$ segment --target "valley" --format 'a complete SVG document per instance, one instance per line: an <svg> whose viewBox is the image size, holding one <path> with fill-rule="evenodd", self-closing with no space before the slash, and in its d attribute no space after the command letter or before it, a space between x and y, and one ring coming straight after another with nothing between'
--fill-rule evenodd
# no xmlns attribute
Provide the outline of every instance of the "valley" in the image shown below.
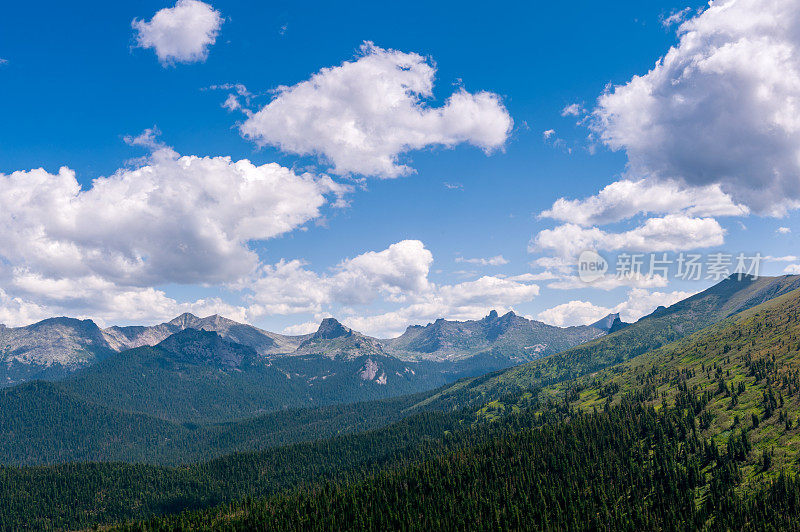
<svg viewBox="0 0 800 532"><path fill-rule="evenodd" d="M366 528L426 528L458 515L464 527L470 523L591 528L610 521L632 527L727 529L786 525L781 514L763 512L764 500L792 512L800 487L790 473L800 454L800 297L796 277L729 280L595 341L527 364L414 395L301 410L290 409L226 423L185 423L183 411L174 420L102 406L103 395L87 400L69 384L82 373L58 382L25 384L0 391L4 417L0 449L7 464L54 464L20 468L12 465L0 468L5 488L0 495L3 522L70 528L102 524L127 529L263 528L302 529L312 524L302 515L316 515L314 529L337 528L355 522ZM168 370L188 356L231 370L261 359L254 349L223 340L219 334L188 328L155 347L172 357L168 360L130 357L137 363ZM363 346L363 338L330 320L307 346L333 339L331 362L341 358L350 340ZM86 434L54 448L55 435L43 430L47 423L85 427ZM44 417L38 433L18 438L36 424L31 400L61 417ZM31 448L43 449L44 460L24 455ZM32 494L28 500L10 496L21 491ZM591 346L598 359L580 355ZM542 367L557 378L537 377ZM621 498L630 501L621 507L612 502ZM48 499L44 507L29 504ZM618 359L605 358L615 349ZM354 500L382 503L353 504ZM477 491L463 489L477 483Z"/></svg>

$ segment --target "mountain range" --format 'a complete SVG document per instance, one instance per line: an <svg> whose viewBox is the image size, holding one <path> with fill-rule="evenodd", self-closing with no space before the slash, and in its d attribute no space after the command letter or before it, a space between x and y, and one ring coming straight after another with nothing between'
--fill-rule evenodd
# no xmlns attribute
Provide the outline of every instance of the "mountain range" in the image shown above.
<svg viewBox="0 0 800 532"><path fill-rule="evenodd" d="M434 362L463 363L467 360L482 357L490 361L487 370L492 370L539 358L603 335L609 330L608 319L589 326L559 328L518 316L511 312L501 316L494 311L481 320L459 321L438 320L425 326L411 326L402 336L392 339L377 339L346 328L333 318L326 318L315 333L297 336L281 335L215 315L202 318L186 313L170 321L152 326L135 326L100 328L92 321L62 317L48 319L28 326L13 328L0 326L0 386L8 386L31 380L57 380L127 350L157 345L172 335L188 329L214 332L227 341L249 347L262 358L271 359L288 356L328 358L332 360L351 361L367 356L372 358L364 375L371 375L370 379L384 380L388 374L374 368L378 359L411 362Z"/></svg>
<svg viewBox="0 0 800 532"><path fill-rule="evenodd" d="M0 467L0 521L13 527L88 529L100 525L148 519L119 529L302 529L312 519L325 519L330 528L347 528L347 521L379 525L376 529L410 528L421 518L432 524L459 519L460 529L478 523L494 526L498 520L509 528L584 528L742 530L795 529L800 482L785 473L797 465L800 446L800 276L773 278L732 278L590 342L533 362L458 382L441 390L387 400L270 413L228 423L187 423L131 412L125 404L106 405L101 386L134 400L147 382L176 391L158 400L180 404L193 380L218 383L229 375L245 388L249 377L238 372L279 376L287 364L308 358L333 364L346 360L364 337L333 320L325 320L317 332L305 338L302 354L267 357L210 331L187 328L157 343L117 353L58 382L33 382L0 390L0 462L7 464L53 464L45 467ZM224 394L208 404L243 399L223 384ZM444 363L393 359L407 365ZM603 326L620 327L617 317L608 317ZM278 442L300 442L295 445L269 449ZM182 464L176 467L124 463ZM317 351L336 344L327 355ZM365 380L376 389L386 386Z"/></svg>
<svg viewBox="0 0 800 532"><path fill-rule="evenodd" d="M495 400L502 396L529 396L539 388L597 372L605 368L616 365L694 333L724 319L800 288L800 275L790 275L771 277L739 276L734 274L714 286L667 307L661 307L632 324L623 324L612 326L609 333L592 341L571 347L555 355L505 369L497 373L457 382L426 401L424 406L429 408L434 406L452 408Z"/></svg>

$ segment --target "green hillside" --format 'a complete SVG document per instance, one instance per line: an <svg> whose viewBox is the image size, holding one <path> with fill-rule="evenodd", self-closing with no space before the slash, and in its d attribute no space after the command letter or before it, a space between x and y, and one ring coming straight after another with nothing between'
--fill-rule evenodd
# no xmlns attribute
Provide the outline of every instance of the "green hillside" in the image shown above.
<svg viewBox="0 0 800 532"><path fill-rule="evenodd" d="M242 530L506 528L529 529L651 529L754 530L790 528L800 516L800 481L794 478L800 450L800 289L786 293L789 277L763 283L745 282L700 294L687 304L662 311L615 334L637 327L640 333L619 345L633 346L620 361L590 372L580 356L572 367L583 373L573 378L539 379L495 399L459 411L419 413L376 430L251 453L236 454L180 467L89 463L42 467L0 467L0 520L6 527L71 528L113 523L126 530L227 529ZM644 332L660 330L662 342L679 325L682 338L655 349L637 354ZM383 421L437 403L415 397L386 407ZM686 321L691 314L696 321L729 312L733 308L747 308L699 331ZM714 297L727 310L716 312L710 304ZM783 293L778 297L756 305L767 294ZM273 428L290 417L271 422ZM330 428L319 415L316 422Z"/></svg>
<svg viewBox="0 0 800 532"><path fill-rule="evenodd" d="M785 474L746 491L740 488L739 452L722 450L695 431L701 417L680 404L657 411L640 403L625 401L604 411L588 414L575 414L563 422L553 413L544 421L529 412L456 435L429 452L391 467L318 483L258 500L249 499L215 508L122 525L121 530L464 530L755 530L792 528L800 511L800 482ZM700 399L688 392L684 398L690 404Z"/></svg>
<svg viewBox="0 0 800 532"><path fill-rule="evenodd" d="M491 528L534 529L673 529L734 530L793 529L800 514L800 478L794 478L800 445L800 289L743 312L678 341L602 371L518 397L513 401L484 405L473 428L459 432L417 459L343 481L324 482L255 501L249 500L212 509L138 523L124 529L169 530L195 529L274 530Z"/></svg>
<svg viewBox="0 0 800 532"><path fill-rule="evenodd" d="M745 432L755 452L751 457L745 470L748 479L762 473L764 453L768 453L770 462L779 468L796 464L800 456L800 289L744 312L679 341L592 375L543 389L538 395L521 398L516 405L568 400L571 406L587 410L603 407L606 403L617 404L627 395L659 409L664 402L670 404L687 390L703 398L705 404L699 425L700 433L722 445ZM488 412L511 405L496 403L483 411Z"/></svg>
<svg viewBox="0 0 800 532"><path fill-rule="evenodd" d="M201 461L235 452L251 451L378 428L399 420L406 415L406 410L425 396L413 395L379 401L363 402L306 409L282 410L235 422L215 423L176 423L145 415L125 412L89 402L60 387L58 383L33 382L0 391L0 465L36 465L91 461L101 462L116 461L174 465Z"/></svg>
<svg viewBox="0 0 800 532"><path fill-rule="evenodd" d="M800 287L800 276L763 277L755 278L744 276L740 279L734 275L706 290L666 308L661 308L631 325L606 336L530 363L480 377L460 381L423 402L421 406L440 408L456 408L467 405L475 406L497 400L505 396L517 396L547 385L570 380L615 365L689 335L723 319Z"/></svg>
<svg viewBox="0 0 800 532"><path fill-rule="evenodd" d="M240 453L181 467L169 467L139 464L103 463L75 463L43 467L0 467L0 530L39 529L72 529L211 506L252 496L265 496L322 479L334 479L363 474L424 455L428 448L450 431L458 430L464 418L452 413L419 414L381 429L249 453Z"/></svg>

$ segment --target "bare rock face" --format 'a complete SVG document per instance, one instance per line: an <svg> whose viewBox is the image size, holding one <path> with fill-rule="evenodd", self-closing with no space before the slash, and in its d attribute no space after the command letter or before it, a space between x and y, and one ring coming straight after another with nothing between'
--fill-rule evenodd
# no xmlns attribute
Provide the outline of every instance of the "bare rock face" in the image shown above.
<svg viewBox="0 0 800 532"><path fill-rule="evenodd" d="M93 321L61 317L47 319L29 326L12 328L3 326L0 330L0 386L11 385L27 380L39 378L56 379L104 358L113 353L102 332Z"/></svg>
<svg viewBox="0 0 800 532"><path fill-rule="evenodd" d="M334 318L324 318L322 321L317 331L313 336L314 339L332 339L354 334L352 330L345 327Z"/></svg>
<svg viewBox="0 0 800 532"><path fill-rule="evenodd" d="M379 368L377 363L371 359L368 359L363 367L359 372L359 377L363 380L367 380L372 381L376 376Z"/></svg>
<svg viewBox="0 0 800 532"><path fill-rule="evenodd" d="M493 310L481 320L454 321L439 319L425 326L411 326L399 337L383 341L387 353L405 360L448 361L464 360L481 354L490 353L508 359L510 363L516 364L551 354L571 347L606 334L606 330L593 326L567 327L557 327L523 317L511 312L501 315ZM537 349L530 348L537 345Z"/></svg>
<svg viewBox="0 0 800 532"><path fill-rule="evenodd" d="M218 315L201 318L189 313L185 313L168 322L148 327L137 326L121 327L109 327L103 331L110 346L117 351L139 347L156 345L168 337L178 332L188 329L193 329L214 332L227 340L252 347L260 354L265 355L290 353L296 349L306 336L286 336L269 332L247 324L243 324Z"/></svg>

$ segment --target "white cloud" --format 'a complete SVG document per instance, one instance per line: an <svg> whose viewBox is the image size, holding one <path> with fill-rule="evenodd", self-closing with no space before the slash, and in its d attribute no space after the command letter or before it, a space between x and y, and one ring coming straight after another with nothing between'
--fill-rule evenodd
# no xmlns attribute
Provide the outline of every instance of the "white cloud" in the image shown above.
<svg viewBox="0 0 800 532"><path fill-rule="evenodd" d="M611 149L627 151L631 174L663 180L681 180L693 186L718 185L736 201L760 213L780 215L800 204L800 33L795 22L800 18L800 3L781 0L728 0L712 2L703 13L683 23L679 29L680 40L647 74L633 77L626 85L617 86L599 98L594 115L594 130Z"/></svg>
<svg viewBox="0 0 800 532"><path fill-rule="evenodd" d="M620 320L631 323L651 313L659 306L669 306L694 294L682 291L664 292L652 292L639 288L629 290L626 300L611 308L601 306L585 301L571 301L540 312L537 317L546 323L558 326L589 325L611 313L620 313Z"/></svg>
<svg viewBox="0 0 800 532"><path fill-rule="evenodd" d="M121 170L111 176L95 179L90 188L83 191L71 169L64 167L55 175L40 169L0 175L0 231L6 236L0 256L10 267L21 267L45 279L70 279L94 277L125 286L149 286L166 283L220 283L233 282L255 271L259 258L248 248L247 241L269 239L290 231L319 216L327 195L342 194L346 189L327 178L295 173L274 163L257 166L246 160L234 161L227 157L181 157L165 147L156 151L146 166Z"/></svg>
<svg viewBox="0 0 800 532"><path fill-rule="evenodd" d="M667 28L681 23L688 17L692 10L690 7L686 7L682 9L676 9L671 12L669 16L661 18L661 23L663 27Z"/></svg>
<svg viewBox="0 0 800 532"><path fill-rule="evenodd" d="M780 227L775 231L779 234L789 234L791 233L791 229L787 227Z"/></svg>
<svg viewBox="0 0 800 532"><path fill-rule="evenodd" d="M717 184L700 187L686 187L673 182L653 182L642 179L637 181L623 180L609 184L597 194L581 200L558 199L549 210L542 212L540 216L586 226L611 223L631 218L641 213L672 214L680 213L689 216L741 216L749 214L747 207L735 204L728 195L723 192Z"/></svg>
<svg viewBox="0 0 800 532"><path fill-rule="evenodd" d="M384 335L401 331L408 325L442 317L461 319L480 317L493 308L508 309L513 305L532 300L540 291L526 276L510 277L484 276L474 280L451 285L436 285L427 278L434 258L419 240L407 240L396 243L381 251L365 253L343 261L328 273L318 273L310 270L300 261L285 261L264 268L261 277L253 286L252 304L249 308L251 315L309 313L318 315L340 309L337 313L349 327L371 334ZM364 315L364 309L377 300L386 303L402 304L400 308L376 315ZM311 326L304 326L291 331L305 331Z"/></svg>
<svg viewBox="0 0 800 532"><path fill-rule="evenodd" d="M795 275L799 275L800 273L800 264L790 264L785 267L784 272L786 274Z"/></svg>
<svg viewBox="0 0 800 532"><path fill-rule="evenodd" d="M424 247L423 243L417 240L405 240L391 245L385 250L378 252L367 252L342 262L334 270L332 291L336 300L348 304L364 304L373 300L382 292L395 301L404 301L409 294L422 293L429 289L428 275L433 259L432 253Z"/></svg>
<svg viewBox="0 0 800 532"><path fill-rule="evenodd" d="M574 300L556 306L538 313L537 319L548 324L562 327L591 324L599 320L610 313L610 308L599 306L587 301Z"/></svg>
<svg viewBox="0 0 800 532"><path fill-rule="evenodd" d="M165 65L205 61L208 55L208 48L214 44L223 21L221 14L208 4L197 0L178 0L174 7L158 10L149 22L136 19L132 20L132 28L136 31L137 46L143 48L153 48L161 63Z"/></svg>
<svg viewBox="0 0 800 532"><path fill-rule="evenodd" d="M242 134L262 145L274 145L287 152L324 157L338 174L358 174L392 178L412 172L412 168L400 162L401 154L431 146L451 147L468 142L489 152L503 147L514 124L498 95L488 92L469 93L460 88L440 107L429 107L424 100L432 97L435 68L426 58L418 54L383 49L365 42L360 57L336 67L322 69L308 80L289 87L281 87L272 101L246 120L241 127Z"/></svg>
<svg viewBox="0 0 800 532"><path fill-rule="evenodd" d="M299 324L288 326L283 329L282 334L288 335L292 335L296 336L310 334L316 332L319 327L319 321L311 321Z"/></svg>
<svg viewBox="0 0 800 532"><path fill-rule="evenodd" d="M428 275L433 256L419 240L406 240L393 244L380 252L368 252L343 261L328 274L321 274L308 270L302 261L282 261L273 266L264 266L253 286L252 312L262 314L286 314L308 312L317 313L330 304L367 305L382 295L389 300L398 302L429 290Z"/></svg>
<svg viewBox="0 0 800 532"><path fill-rule="evenodd" d="M562 117L571 116L575 116L575 117L583 115L586 112L583 106L577 103L573 103L566 106L562 109L560 113Z"/></svg>
<svg viewBox="0 0 800 532"><path fill-rule="evenodd" d="M247 321L247 310L243 307L229 304L218 298L199 299L195 301L179 302L167 296L163 291L150 287L131 287L121 286L95 276L72 279L53 279L19 269L8 282L7 290L13 290L16 295L12 297L4 289L0 289L0 322L10 326L23 326L48 317L64 315L92 319L102 326L118 323L151 323L168 320L184 312L190 312L201 315L220 314L239 321Z"/></svg>
<svg viewBox="0 0 800 532"><path fill-rule="evenodd" d="M667 307L672 305L695 294L696 292L677 291L667 292L651 292L641 289L632 289L628 294L626 301L614 307L614 312L619 312L622 320L628 322L636 321L642 317L651 313L659 306L663 306Z"/></svg>
<svg viewBox="0 0 800 532"><path fill-rule="evenodd" d="M502 256L504 255L498 255L493 257L483 258L470 258L456 257L455 262L460 263L465 263L474 264L482 266L499 266L508 264L509 261Z"/></svg>
<svg viewBox="0 0 800 532"><path fill-rule="evenodd" d="M14 327L23 326L43 319L52 316L46 308L33 302L27 301L19 297L12 297L0 288L0 323L10 327Z"/></svg>
<svg viewBox="0 0 800 532"><path fill-rule="evenodd" d="M546 250L555 252L559 257L574 258L583 251L588 249L613 251L624 250L653 252L703 248L723 244L725 231L714 218L694 218L677 214L671 214L663 217L649 218L641 225L631 230L619 233L607 232L596 227L587 228L574 224L567 224L540 231L529 245L530 252Z"/></svg>
<svg viewBox="0 0 800 532"><path fill-rule="evenodd" d="M376 315L354 315L345 317L343 321L351 328L382 337L390 337L401 333L409 325L430 322L441 317L463 320L481 318L493 309L503 312L511 310L514 305L530 301L539 294L539 286L509 279L490 276L485 276L476 280L453 285L440 286L417 298L417 302L399 309Z"/></svg>

